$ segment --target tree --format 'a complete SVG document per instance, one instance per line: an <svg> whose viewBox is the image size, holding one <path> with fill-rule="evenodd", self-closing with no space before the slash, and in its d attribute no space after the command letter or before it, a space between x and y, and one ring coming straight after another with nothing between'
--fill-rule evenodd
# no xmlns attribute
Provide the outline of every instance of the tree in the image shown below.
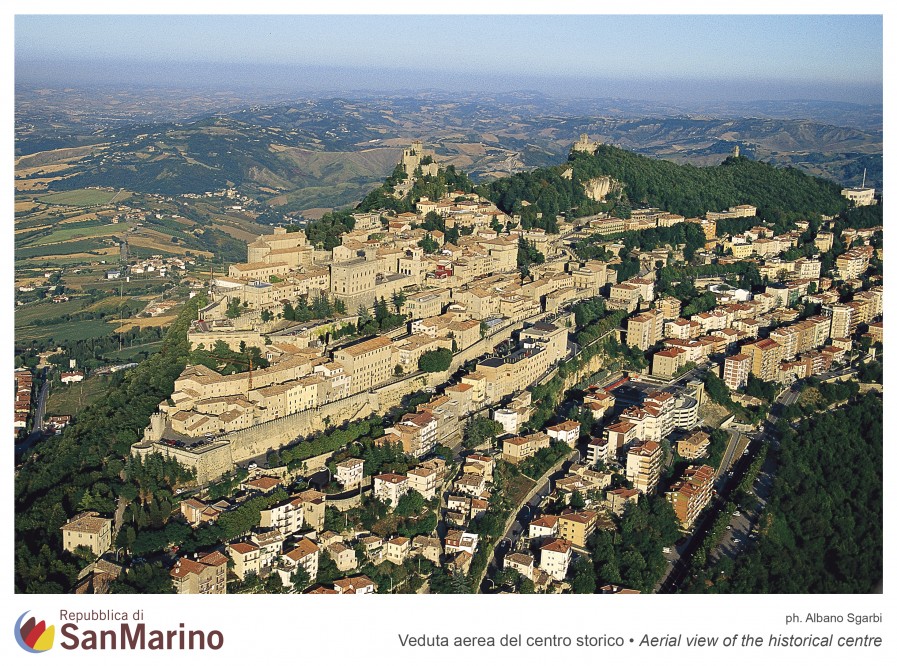
<svg viewBox="0 0 897 666"><path fill-rule="evenodd" d="M502 432L502 426L494 420L484 417L477 417L469 419L465 429L463 443L468 448L475 448L491 440Z"/></svg>
<svg viewBox="0 0 897 666"><path fill-rule="evenodd" d="M297 565L295 571L291 574L290 579L294 591L298 592L302 591L311 585L312 581L306 568L301 565Z"/></svg>
<svg viewBox="0 0 897 666"><path fill-rule="evenodd" d="M591 561L584 557L579 557L573 565L573 574L572 589L575 594L592 594L596 592L597 583L594 568Z"/></svg>
<svg viewBox="0 0 897 666"><path fill-rule="evenodd" d="M422 354L418 362L418 367L421 371L429 373L432 372L441 372L446 370L450 367L452 359L452 353L450 349L444 348L437 349L428 351Z"/></svg>
<svg viewBox="0 0 897 666"><path fill-rule="evenodd" d="M426 254L433 254L439 249L439 245L437 241L431 236L428 234L418 242L418 246L422 248Z"/></svg>

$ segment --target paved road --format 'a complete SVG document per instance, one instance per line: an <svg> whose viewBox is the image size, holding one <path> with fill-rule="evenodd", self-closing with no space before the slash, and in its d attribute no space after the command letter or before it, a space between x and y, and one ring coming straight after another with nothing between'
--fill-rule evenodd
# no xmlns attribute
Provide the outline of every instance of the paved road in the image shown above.
<svg viewBox="0 0 897 666"><path fill-rule="evenodd" d="M742 435L739 431L728 430L730 437L719 467L716 472L716 477L718 478L723 474L729 470L738 447L739 441Z"/></svg>
<svg viewBox="0 0 897 666"><path fill-rule="evenodd" d="M493 554L480 587L480 592L489 592L492 588L488 580L495 577L496 573L502 569L504 555L511 551L515 544L528 528L528 524L538 513L539 508L544 500L550 493L551 481L564 473L562 468L550 476L548 480L539 487L536 493L528 502L523 504L518 508L515 519L493 550ZM564 462L564 464L575 459L578 463L582 458L581 453L578 449L574 449Z"/></svg>
<svg viewBox="0 0 897 666"><path fill-rule="evenodd" d="M713 525L750 466L760 447L758 442L747 450L732 468L732 476L724 475L720 477L717 486L717 494L702 514L695 526L692 536L679 546L668 557L672 564L656 591L660 593L674 593L680 589L691 567L691 559L704 537ZM759 511L744 512L731 523L732 527L723 538L721 544L711 552L711 557L723 553L735 558L749 539L749 535L759 516ZM767 421L762 424L761 432L751 439L768 439L775 447L776 440L767 429L779 419L775 412L794 402L800 393L790 388L779 395L771 410ZM770 491L775 468L767 461L761 474L761 483L757 485L758 495L762 494L762 509ZM773 456L766 456L768 461Z"/></svg>
<svg viewBox="0 0 897 666"><path fill-rule="evenodd" d="M44 371L42 388L38 395L34 411L33 426L31 431L28 437L18 443L15 447L15 454L17 460L31 447L40 441L44 437L43 424L46 408L46 402L48 398L50 381L46 377L46 371Z"/></svg>

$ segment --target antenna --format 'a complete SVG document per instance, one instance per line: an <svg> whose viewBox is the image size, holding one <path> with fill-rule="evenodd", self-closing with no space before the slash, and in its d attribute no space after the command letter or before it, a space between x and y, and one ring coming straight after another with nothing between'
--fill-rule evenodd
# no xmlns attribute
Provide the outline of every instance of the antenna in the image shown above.
<svg viewBox="0 0 897 666"><path fill-rule="evenodd" d="M863 188L865 187L866 171L867 171L864 167L864 172L863 176L862 185L861 187Z"/></svg>

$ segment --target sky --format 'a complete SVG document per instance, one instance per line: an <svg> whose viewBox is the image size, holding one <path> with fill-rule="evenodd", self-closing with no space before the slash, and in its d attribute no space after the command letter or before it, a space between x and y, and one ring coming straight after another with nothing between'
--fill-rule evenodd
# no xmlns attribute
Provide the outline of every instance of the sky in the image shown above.
<svg viewBox="0 0 897 666"><path fill-rule="evenodd" d="M129 82L226 85L333 87L340 85L375 90L422 87L449 89L533 89L564 95L591 90L648 99L693 96L727 99L818 99L880 103L882 80L882 20L880 16L748 15L715 16L699 15L571 15L333 16L18 15L15 19L16 82L25 83Z"/></svg>

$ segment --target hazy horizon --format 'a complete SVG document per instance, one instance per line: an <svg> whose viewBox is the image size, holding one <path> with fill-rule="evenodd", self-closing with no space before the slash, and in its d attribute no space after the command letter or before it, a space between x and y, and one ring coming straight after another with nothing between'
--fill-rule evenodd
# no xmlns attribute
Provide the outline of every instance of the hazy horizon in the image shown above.
<svg viewBox="0 0 897 666"><path fill-rule="evenodd" d="M164 85L170 87L280 92L284 95L349 90L392 93L425 89L504 93L527 89L558 97L621 98L663 102L763 100L810 100L880 104L882 100L882 18L875 16L396 16L17 16L16 21L16 84L32 85Z"/></svg>

